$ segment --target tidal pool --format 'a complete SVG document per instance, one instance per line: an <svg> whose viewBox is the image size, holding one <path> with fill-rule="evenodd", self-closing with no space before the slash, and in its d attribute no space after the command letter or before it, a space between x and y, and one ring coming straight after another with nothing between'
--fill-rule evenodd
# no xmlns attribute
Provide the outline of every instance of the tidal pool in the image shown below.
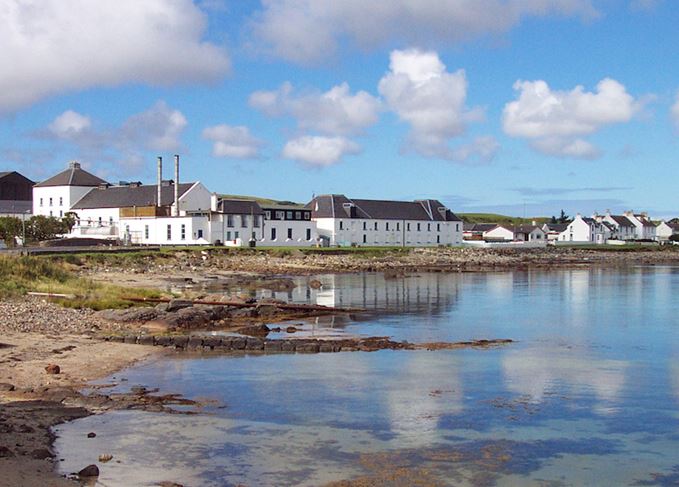
<svg viewBox="0 0 679 487"><path fill-rule="evenodd" d="M420 274L386 281L381 274L319 276L324 288L312 291L303 278L285 300L366 308L366 313L307 322L307 334L380 335L410 341L461 340L476 338L513 338L517 343L491 350L351 352L319 355L175 356L145 363L116 375L121 391L137 384L217 402L194 416L125 411L93 416L57 427L57 446L63 473L77 471L103 453L112 453L114 460L101 466L100 486L154 485L171 480L188 486L316 486L348 479L361 481L355 485L675 485L679 480L679 322L673 299L679 291L679 267L656 266L621 270L604 269L468 274ZM97 432L96 438L86 439L89 431Z"/></svg>

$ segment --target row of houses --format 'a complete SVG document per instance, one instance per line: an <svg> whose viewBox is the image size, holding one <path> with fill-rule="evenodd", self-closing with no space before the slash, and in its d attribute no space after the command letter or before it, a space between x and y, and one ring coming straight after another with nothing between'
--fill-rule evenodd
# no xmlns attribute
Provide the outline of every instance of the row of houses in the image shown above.
<svg viewBox="0 0 679 487"><path fill-rule="evenodd" d="M419 246L460 245L462 241L462 220L437 200L398 201L353 199L337 194L316 196L307 205L267 203L253 199L219 197L200 182L179 183L179 157L175 155L174 180L163 179L162 158L158 158L157 181L155 185L145 185L140 182L121 182L114 185L88 172L78 162L71 162L67 169L33 186L33 214L57 217L71 216L76 220L69 237L85 237L105 239L119 239L133 244L152 245L171 245L214 244L230 246Z"/></svg>
<svg viewBox="0 0 679 487"><path fill-rule="evenodd" d="M546 223L539 225L534 221L529 225L521 225L517 226L502 224L487 223L479 224L465 224L463 231L463 238L467 241L506 242L540 242L560 244L601 244L615 242L628 242L633 241L658 242L663 243L669 241L673 235L679 235L679 223L661 221L657 224L651 221L647 213L636 213L632 211L627 211L620 215L614 215L609 211L602 215L597 213L589 217L584 217L579 214L568 223Z"/></svg>

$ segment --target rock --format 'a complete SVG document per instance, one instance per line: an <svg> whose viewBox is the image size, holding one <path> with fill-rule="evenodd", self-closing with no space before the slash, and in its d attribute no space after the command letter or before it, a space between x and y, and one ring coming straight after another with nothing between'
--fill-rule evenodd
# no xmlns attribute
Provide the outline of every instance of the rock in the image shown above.
<svg viewBox="0 0 679 487"><path fill-rule="evenodd" d="M251 325L243 327L237 330L239 334L255 337L260 337L264 338L269 334L270 330L268 326L264 324L258 325Z"/></svg>
<svg viewBox="0 0 679 487"><path fill-rule="evenodd" d="M193 336L189 338L187 347L191 349L197 349L201 347L203 343L203 338L199 336Z"/></svg>
<svg viewBox="0 0 679 487"><path fill-rule="evenodd" d="M279 312L279 308L277 306L269 304L258 304L256 308L255 308L257 316L266 317L270 317L275 315Z"/></svg>
<svg viewBox="0 0 679 487"><path fill-rule="evenodd" d="M228 313L228 317L233 318L250 318L255 317L257 313L256 309L254 307L250 308L233 308L229 309Z"/></svg>
<svg viewBox="0 0 679 487"><path fill-rule="evenodd" d="M52 375L60 374L60 368L58 365L54 364L50 364L45 367L45 372L46 370L47 374L54 374Z"/></svg>
<svg viewBox="0 0 679 487"><path fill-rule="evenodd" d="M100 456L99 454L98 460L103 463L106 463L113 459L113 455L109 454L101 454Z"/></svg>
<svg viewBox="0 0 679 487"><path fill-rule="evenodd" d="M15 390L15 386L13 384L7 383L0 383L0 392L10 392Z"/></svg>
<svg viewBox="0 0 679 487"><path fill-rule="evenodd" d="M31 454L31 457L35 459L42 460L49 458L53 456L51 452L44 448L40 448L42 449L38 449L34 450Z"/></svg>
<svg viewBox="0 0 679 487"><path fill-rule="evenodd" d="M264 341L259 338L253 337L249 338L247 338L246 345L246 350L263 350L264 348Z"/></svg>
<svg viewBox="0 0 679 487"><path fill-rule="evenodd" d="M168 314L164 319L164 321L168 326L177 328L190 329L197 328L211 321L209 312L204 309L196 307L190 307L188 308L183 308L174 313Z"/></svg>
<svg viewBox="0 0 679 487"><path fill-rule="evenodd" d="M318 280L314 279L314 280L309 281L308 286L312 289L319 289L322 287L322 283Z"/></svg>
<svg viewBox="0 0 679 487"><path fill-rule="evenodd" d="M96 433L92 432L90 432L87 434L87 438L95 438L97 436Z"/></svg>
<svg viewBox="0 0 679 487"><path fill-rule="evenodd" d="M292 326L290 326L286 328L286 332L289 333L294 333L298 331L296 327Z"/></svg>
<svg viewBox="0 0 679 487"><path fill-rule="evenodd" d="M193 302L189 300L173 299L167 305L166 312L170 313L178 311L182 309L193 307Z"/></svg>
<svg viewBox="0 0 679 487"><path fill-rule="evenodd" d="M222 338L218 336L208 336L203 339L203 341L202 346L207 348L214 349L220 347L222 340Z"/></svg>
<svg viewBox="0 0 679 487"><path fill-rule="evenodd" d="M0 458L13 457L14 455L14 453L8 448L4 446L0 446Z"/></svg>
<svg viewBox="0 0 679 487"><path fill-rule="evenodd" d="M96 465L92 464L91 464L79 471L78 474L79 477L98 477L99 475L99 469Z"/></svg>
<svg viewBox="0 0 679 487"><path fill-rule="evenodd" d="M148 345L153 346L154 344L154 336L152 335L144 335L139 337L138 343L142 345Z"/></svg>
<svg viewBox="0 0 679 487"><path fill-rule="evenodd" d="M123 323L142 323L156 319L163 314L155 308L149 307L136 307L132 308L119 310L103 310L98 313L98 317L111 321Z"/></svg>
<svg viewBox="0 0 679 487"><path fill-rule="evenodd" d="M281 341L277 340L267 340L264 345L264 350L268 352L280 352L281 350L282 344L281 346Z"/></svg>

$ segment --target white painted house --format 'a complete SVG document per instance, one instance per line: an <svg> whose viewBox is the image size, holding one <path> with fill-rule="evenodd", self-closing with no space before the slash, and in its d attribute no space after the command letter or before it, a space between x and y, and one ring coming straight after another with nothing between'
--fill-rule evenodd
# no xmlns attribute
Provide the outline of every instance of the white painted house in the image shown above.
<svg viewBox="0 0 679 487"><path fill-rule="evenodd" d="M37 183L33 188L33 214L60 218L70 211L74 204L93 189L102 185L108 185L106 181L82 169L78 162L70 162L67 169L44 181Z"/></svg>
<svg viewBox="0 0 679 487"><path fill-rule="evenodd" d="M462 220L437 200L421 200L412 202L380 200L350 199L343 195L334 194L317 196L306 207L311 210L311 217L316 223L319 237L331 246L413 246L461 245L462 241Z"/></svg>
<svg viewBox="0 0 679 487"><path fill-rule="evenodd" d="M569 223L564 231L559 235L558 242L588 243L603 244L611 237L611 227L593 218L583 217L578 213L571 223Z"/></svg>
<svg viewBox="0 0 679 487"><path fill-rule="evenodd" d="M507 242L514 241L514 232L512 227L508 225L495 225L492 229L488 230L483 233L483 237L485 241L492 242Z"/></svg>
<svg viewBox="0 0 679 487"><path fill-rule="evenodd" d="M640 213L636 214L632 211L626 211L623 215L635 225L635 236L637 240L656 240L656 227L648 217L648 213Z"/></svg>
<svg viewBox="0 0 679 487"><path fill-rule="evenodd" d="M319 241L316 222L312 220L312 212L310 208L299 206L275 204L262 204L261 207L265 214L264 223L264 237L260 245L267 246L301 246L301 247L318 245Z"/></svg>
<svg viewBox="0 0 679 487"><path fill-rule="evenodd" d="M679 223L670 223L662 221L656 226L656 240L660 242L667 242L674 235L679 235Z"/></svg>
<svg viewBox="0 0 679 487"><path fill-rule="evenodd" d="M608 209L604 215L593 215L593 218L600 222L608 224L611 229L611 239L618 240L634 240L636 237L636 227L625 215L612 215Z"/></svg>

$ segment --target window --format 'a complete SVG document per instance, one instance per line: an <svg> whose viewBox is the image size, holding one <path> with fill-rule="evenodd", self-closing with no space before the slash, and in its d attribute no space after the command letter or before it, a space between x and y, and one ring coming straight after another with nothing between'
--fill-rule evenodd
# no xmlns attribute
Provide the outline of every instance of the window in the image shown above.
<svg viewBox="0 0 679 487"><path fill-rule="evenodd" d="M275 214L275 216L277 220L281 220L284 219L284 212L282 211L276 211Z"/></svg>
<svg viewBox="0 0 679 487"><path fill-rule="evenodd" d="M292 228L288 228L287 231L287 237L288 239L292 239L293 237L293 230Z"/></svg>
<svg viewBox="0 0 679 487"><path fill-rule="evenodd" d="M410 223L405 224L408 226L406 228L408 232L409 231L411 230L410 225Z"/></svg>
<svg viewBox="0 0 679 487"><path fill-rule="evenodd" d="M109 218L109 225L112 226L113 226L113 218L111 215Z"/></svg>
<svg viewBox="0 0 679 487"><path fill-rule="evenodd" d="M52 217L53 215L53 213L51 209L49 212L49 216Z"/></svg>
<svg viewBox="0 0 679 487"><path fill-rule="evenodd" d="M429 222L427 225L427 231L431 231L431 225Z"/></svg>
<svg viewBox="0 0 679 487"><path fill-rule="evenodd" d="M181 240L185 240L186 238L186 226L185 224L181 224L180 229L180 238Z"/></svg>
<svg viewBox="0 0 679 487"><path fill-rule="evenodd" d="M204 230L200 229L197 231L197 235L198 239L204 238L203 237L203 231Z"/></svg>
<svg viewBox="0 0 679 487"><path fill-rule="evenodd" d="M167 239L169 242L172 238L172 234L171 225L169 224L168 223L166 231L167 233Z"/></svg>
<svg viewBox="0 0 679 487"><path fill-rule="evenodd" d="M302 211L296 211L295 214L295 220L300 220L302 219L301 212Z"/></svg>
<svg viewBox="0 0 679 487"><path fill-rule="evenodd" d="M343 222L341 219L339 222L339 230L343 230Z"/></svg>
<svg viewBox="0 0 679 487"><path fill-rule="evenodd" d="M440 224L441 223L437 224L437 231L440 232L441 228L440 229Z"/></svg>
<svg viewBox="0 0 679 487"><path fill-rule="evenodd" d="M437 244L440 244L440 235L437 235Z"/></svg>
<svg viewBox="0 0 679 487"><path fill-rule="evenodd" d="M234 226L233 219L233 215L227 215L227 227L231 228Z"/></svg>
<svg viewBox="0 0 679 487"><path fill-rule="evenodd" d="M421 229L421 224L419 223L417 223L417 231L420 231Z"/></svg>
<svg viewBox="0 0 679 487"><path fill-rule="evenodd" d="M265 213L265 217L267 220L271 220L271 212L270 210L266 210Z"/></svg>
<svg viewBox="0 0 679 487"><path fill-rule="evenodd" d="M247 228L248 224L248 219L247 215L241 215L241 227L243 228Z"/></svg>
<svg viewBox="0 0 679 487"><path fill-rule="evenodd" d="M456 226L456 232L459 232L459 223L457 223Z"/></svg>
<svg viewBox="0 0 679 487"><path fill-rule="evenodd" d="M305 212L304 215L305 220L310 220L311 218L311 213L309 212Z"/></svg>
<svg viewBox="0 0 679 487"><path fill-rule="evenodd" d="M39 203L41 208L42 206L43 208L43 198L40 198Z"/></svg>
<svg viewBox="0 0 679 487"><path fill-rule="evenodd" d="M292 220L293 218L293 212L291 211L286 211L286 219L288 220Z"/></svg>
<svg viewBox="0 0 679 487"><path fill-rule="evenodd" d="M149 238L149 225L145 225L144 230L144 236L145 240L148 240Z"/></svg>
<svg viewBox="0 0 679 487"><path fill-rule="evenodd" d="M374 222L374 230L378 230L378 222Z"/></svg>
<svg viewBox="0 0 679 487"><path fill-rule="evenodd" d="M386 231L389 231L389 222L386 222L385 225L386 229L385 227Z"/></svg>
<svg viewBox="0 0 679 487"><path fill-rule="evenodd" d="M363 224L363 230L367 230L367 222L364 221Z"/></svg>
<svg viewBox="0 0 679 487"><path fill-rule="evenodd" d="M258 228L260 227L260 216L258 215L253 215L253 227Z"/></svg>
<svg viewBox="0 0 679 487"><path fill-rule="evenodd" d="M227 231L226 234L226 240L229 241L231 240L231 231Z"/></svg>
<svg viewBox="0 0 679 487"><path fill-rule="evenodd" d="M59 197L59 206L63 206L63 197Z"/></svg>
<svg viewBox="0 0 679 487"><path fill-rule="evenodd" d="M235 231L234 234L234 239L239 239L239 231Z"/></svg>
<svg viewBox="0 0 679 487"><path fill-rule="evenodd" d="M63 217L63 212L61 209L59 212L59 216L62 217Z"/></svg>
<svg viewBox="0 0 679 487"><path fill-rule="evenodd" d="M306 231L306 240L309 241L311 240L311 229L307 228Z"/></svg>
<svg viewBox="0 0 679 487"><path fill-rule="evenodd" d="M400 222L397 222L396 225L396 230L399 231L400 231Z"/></svg>
<svg viewBox="0 0 679 487"><path fill-rule="evenodd" d="M51 196L49 199L49 205L50 207L53 206L53 199Z"/></svg>
<svg viewBox="0 0 679 487"><path fill-rule="evenodd" d="M102 216L98 217L98 224L100 228L102 225L102 217L100 217Z"/></svg>
<svg viewBox="0 0 679 487"><path fill-rule="evenodd" d="M272 227L271 230L271 240L274 241L275 241L277 237L276 232L276 228Z"/></svg>
<svg viewBox="0 0 679 487"><path fill-rule="evenodd" d="M365 234L363 234L363 243L367 243L367 235Z"/></svg>

